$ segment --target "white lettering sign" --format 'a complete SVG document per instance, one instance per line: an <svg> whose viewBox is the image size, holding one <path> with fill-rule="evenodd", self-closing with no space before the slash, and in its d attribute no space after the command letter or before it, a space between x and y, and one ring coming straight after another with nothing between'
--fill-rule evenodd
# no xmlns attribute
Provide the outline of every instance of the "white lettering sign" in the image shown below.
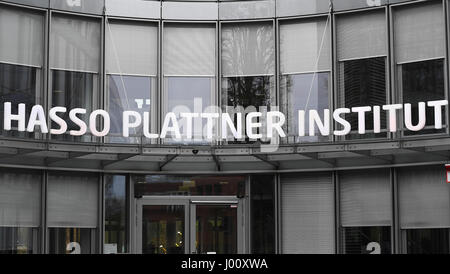
<svg viewBox="0 0 450 274"><path fill-rule="evenodd" d="M163 138L171 138L189 140L193 139L195 119L202 120L204 140L240 140L245 137L255 140L261 140L265 141L287 136L283 128L286 121L285 114L279 111L251 111L243 113L238 112L232 113L222 112L217 107L216 112L185 112L177 113L168 111L163 122L160 134L151 131L150 125L151 121L149 112L141 112L127 110L122 113L122 137L129 137L131 132L142 132L145 137L150 139ZM426 125L433 125L435 129L443 129L443 114L448 103L447 99L436 101L420 102L416 104L394 104L379 106L363 106L350 108L339 108L331 112L328 108L321 111L312 109L307 111L303 110L298 110L298 136L314 136L319 134L325 136L333 134L339 137L353 132L364 136L368 131L376 133L381 132L381 114L383 110L388 119L387 131L394 132L403 129L416 132L424 129ZM98 109L88 114L86 109L78 108L68 110L64 107L57 106L50 109L48 113L51 123L47 125L47 119L44 108L40 105L33 105L26 121L26 104L19 104L13 106L11 102L4 102L3 130L8 131L12 130L47 133L54 135L69 134L73 136L81 136L88 133L101 138L109 134L111 126L110 114L104 110ZM357 115L357 128L353 128L345 116L353 113ZM373 128L367 128L366 121L369 116L373 121ZM427 117L427 108L432 110L434 118ZM331 126L333 122L338 126L332 133ZM398 126L398 121L403 121L404 126ZM413 109L417 110L413 114Z"/></svg>

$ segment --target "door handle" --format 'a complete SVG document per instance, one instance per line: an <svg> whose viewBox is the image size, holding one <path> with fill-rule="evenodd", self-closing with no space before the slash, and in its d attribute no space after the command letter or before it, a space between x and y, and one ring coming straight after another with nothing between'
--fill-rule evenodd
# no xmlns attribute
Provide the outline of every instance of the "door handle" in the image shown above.
<svg viewBox="0 0 450 274"><path fill-rule="evenodd" d="M201 201L196 200L192 200L191 203L194 204L227 204L225 205L230 204L238 204L238 201L225 201L227 200L223 201L218 200L212 201L207 201L199 200Z"/></svg>

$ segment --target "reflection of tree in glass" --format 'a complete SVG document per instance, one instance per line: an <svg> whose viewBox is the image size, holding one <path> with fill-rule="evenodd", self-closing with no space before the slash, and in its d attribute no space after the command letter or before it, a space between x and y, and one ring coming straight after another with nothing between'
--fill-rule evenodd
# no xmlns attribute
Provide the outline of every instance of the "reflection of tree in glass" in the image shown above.
<svg viewBox="0 0 450 274"><path fill-rule="evenodd" d="M227 102L228 106L241 106L245 107L249 106L253 106L257 107L262 106L270 106L271 96L271 77L263 76L253 76L249 77L231 77L226 79L227 83L227 91L223 93L228 96L222 101Z"/></svg>
<svg viewBox="0 0 450 274"><path fill-rule="evenodd" d="M224 27L222 37L222 52L223 70L225 76L236 76L265 75L274 73L274 43L273 28L271 24L241 24L239 25L233 25Z"/></svg>

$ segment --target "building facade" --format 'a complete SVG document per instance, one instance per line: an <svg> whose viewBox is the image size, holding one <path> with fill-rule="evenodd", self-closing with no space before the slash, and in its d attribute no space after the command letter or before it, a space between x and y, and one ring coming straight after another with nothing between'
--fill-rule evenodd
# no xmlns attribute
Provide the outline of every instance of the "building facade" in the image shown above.
<svg viewBox="0 0 450 274"><path fill-rule="evenodd" d="M297 111L305 108L318 110L394 104L412 104L412 124L418 124L419 102L449 99L449 1L365 0L146 1L142 0L0 0L0 107L4 113L4 102L12 102L12 113L18 113L18 104L24 103L27 118L33 105L42 105L46 111L55 106L106 110L111 117L111 132L106 137L61 135L17 131L18 123L12 123L12 130L4 130L4 121L0 120L0 253L293 253L450 253L450 184L446 183L445 164L450 161L449 111L446 105L442 115L443 127L437 129L433 126L437 113L426 107L427 120L423 130L416 132L408 129L402 117L397 117L398 132L389 131L389 118L385 112L380 114L380 132L375 132L373 118L366 116L367 133L363 136L355 130L344 136L298 136ZM149 113L148 125L151 130L160 131L165 113L181 106L188 110L202 110L209 106L278 107L286 116L286 137L280 139L277 149L271 151L264 142L190 140L186 141L148 140L138 127L126 138L120 134L122 126L121 113L126 110ZM359 116L353 113L346 116L353 129L357 128ZM65 116L70 131L79 128ZM331 129L339 129L339 124L331 123Z"/></svg>

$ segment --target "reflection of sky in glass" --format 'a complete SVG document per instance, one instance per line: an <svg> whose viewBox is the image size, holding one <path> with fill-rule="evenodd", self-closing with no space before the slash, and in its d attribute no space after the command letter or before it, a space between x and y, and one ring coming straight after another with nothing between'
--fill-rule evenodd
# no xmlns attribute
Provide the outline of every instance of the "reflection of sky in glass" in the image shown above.
<svg viewBox="0 0 450 274"><path fill-rule="evenodd" d="M168 80L168 110L171 111L174 107L182 105L188 107L193 113L194 109L194 98L201 98L203 102L203 109L199 110L202 111L206 107L210 105L211 99L211 78L189 77L170 77Z"/></svg>
<svg viewBox="0 0 450 274"><path fill-rule="evenodd" d="M211 99L212 79L207 77L168 77L168 95L167 93L168 103L167 101L168 110L178 114L182 112L192 112L199 113L203 112L205 108L211 105ZM201 139L203 126L202 118L193 118L193 129L194 139ZM185 135L185 119L181 119L179 122L181 135Z"/></svg>
<svg viewBox="0 0 450 274"><path fill-rule="evenodd" d="M142 116L144 111L150 112L151 103L150 99L151 89L151 77L131 76L127 76L111 75L109 78L109 90L110 94L109 99L109 111L111 118L111 133L120 133L122 129L122 113L127 110L138 111Z"/></svg>
<svg viewBox="0 0 450 274"><path fill-rule="evenodd" d="M312 109L317 110L319 113L321 118L323 119L323 110L329 107L329 87L328 89L329 82L329 72L324 73L317 73L313 81L313 74L302 74L285 76L290 78L290 84L287 88L288 95L287 100L287 106L289 126L289 134L298 135L298 110L306 110L307 112ZM309 123L308 115L305 115L305 123L306 135L308 135ZM312 90L308 101L308 96L310 89ZM315 132L318 132L317 127ZM305 137L307 140L309 137ZM312 83L312 89L311 88Z"/></svg>

